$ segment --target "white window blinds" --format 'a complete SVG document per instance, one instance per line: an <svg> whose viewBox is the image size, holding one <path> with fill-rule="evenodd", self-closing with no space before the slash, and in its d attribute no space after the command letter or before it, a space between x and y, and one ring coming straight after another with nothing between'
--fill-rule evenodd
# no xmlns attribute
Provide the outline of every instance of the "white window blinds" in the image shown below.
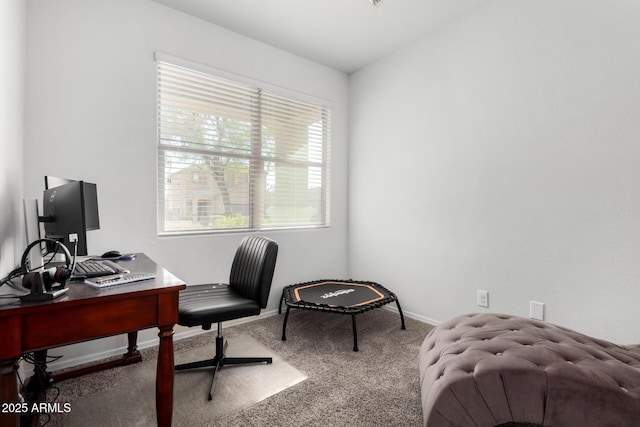
<svg viewBox="0 0 640 427"><path fill-rule="evenodd" d="M266 89L217 77L213 74L158 60L158 226L159 234L165 234L237 229L262 229L304 227L319 227L328 225L330 111L328 107L275 94Z"/></svg>

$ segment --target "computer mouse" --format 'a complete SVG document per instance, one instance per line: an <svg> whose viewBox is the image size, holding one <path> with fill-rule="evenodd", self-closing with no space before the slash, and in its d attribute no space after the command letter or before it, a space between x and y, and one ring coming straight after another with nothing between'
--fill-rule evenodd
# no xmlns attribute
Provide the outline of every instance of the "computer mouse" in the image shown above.
<svg viewBox="0 0 640 427"><path fill-rule="evenodd" d="M101 258L120 258L122 255L119 251L115 250L111 250L102 254Z"/></svg>

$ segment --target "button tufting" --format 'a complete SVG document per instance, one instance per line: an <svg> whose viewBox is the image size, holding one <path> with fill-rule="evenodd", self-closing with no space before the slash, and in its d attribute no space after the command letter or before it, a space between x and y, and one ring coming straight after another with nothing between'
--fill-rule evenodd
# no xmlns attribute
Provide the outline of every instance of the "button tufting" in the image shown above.
<svg viewBox="0 0 640 427"><path fill-rule="evenodd" d="M441 339L437 346L425 345L431 351L444 353L435 367L421 365L421 379L430 378L433 384L433 373L437 375L438 384L435 388L441 398L433 400L437 406L427 408L427 414L437 413L441 410L460 404L450 400L460 398L448 392L460 381L475 381L480 386L487 386L486 381L491 385L495 377L492 373L515 367L522 370L523 378L561 377L579 378L581 384L596 390L606 386L612 402L623 397L637 399L640 386L640 345L626 348L608 344L543 322L532 322L526 319L511 322L512 316L494 315L481 315L472 321L460 321L451 328L452 332L446 333L443 328L437 328ZM520 391L513 387L514 394L521 391L521 395L514 395L514 399L521 397L531 399L531 391L524 387ZM546 385L550 388L567 385L558 380L557 384L552 381ZM482 362L491 355L506 357L499 360ZM421 384L422 392L430 391L428 381ZM477 395L472 390L468 396L461 396L472 400ZM576 368L562 367L562 363L573 364ZM466 377L465 373L471 374L473 379ZM426 361L430 356L421 355ZM606 418L609 410L601 415ZM481 344L491 339L491 343ZM452 372L445 375L445 370ZM480 375L475 376L476 369Z"/></svg>

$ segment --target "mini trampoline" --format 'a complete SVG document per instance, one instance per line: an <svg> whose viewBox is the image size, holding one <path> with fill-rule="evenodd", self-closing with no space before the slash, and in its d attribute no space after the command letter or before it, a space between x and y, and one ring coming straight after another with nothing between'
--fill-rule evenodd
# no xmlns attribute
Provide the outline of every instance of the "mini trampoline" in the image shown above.
<svg viewBox="0 0 640 427"><path fill-rule="evenodd" d="M406 329L403 314L398 299L395 294L378 283L367 281L341 280L319 280L286 286L283 290L278 313L282 312L283 301L287 307L283 323L282 340L286 341L286 326L290 310L293 308L351 315L353 332L353 351L358 351L357 338L356 315L382 306L392 302L396 302L401 321L401 329Z"/></svg>

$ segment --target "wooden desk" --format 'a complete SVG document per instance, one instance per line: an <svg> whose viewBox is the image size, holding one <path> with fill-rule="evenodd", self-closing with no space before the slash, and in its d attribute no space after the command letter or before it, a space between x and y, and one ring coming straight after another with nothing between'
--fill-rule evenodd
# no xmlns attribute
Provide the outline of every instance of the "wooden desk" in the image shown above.
<svg viewBox="0 0 640 427"><path fill-rule="evenodd" d="M25 353L158 326L160 338L156 378L156 406L158 426L171 426L172 417L174 370L173 345L173 329L178 319L178 293L186 287L184 283L143 254L139 254L135 260L120 263L133 272L155 272L157 279L99 290L90 287L81 282L68 282L69 291L63 296L51 301L32 303L21 303L14 300L3 300L0 305L0 403L17 402L17 391L16 375L19 357ZM20 413L0 412L0 426L20 426Z"/></svg>

